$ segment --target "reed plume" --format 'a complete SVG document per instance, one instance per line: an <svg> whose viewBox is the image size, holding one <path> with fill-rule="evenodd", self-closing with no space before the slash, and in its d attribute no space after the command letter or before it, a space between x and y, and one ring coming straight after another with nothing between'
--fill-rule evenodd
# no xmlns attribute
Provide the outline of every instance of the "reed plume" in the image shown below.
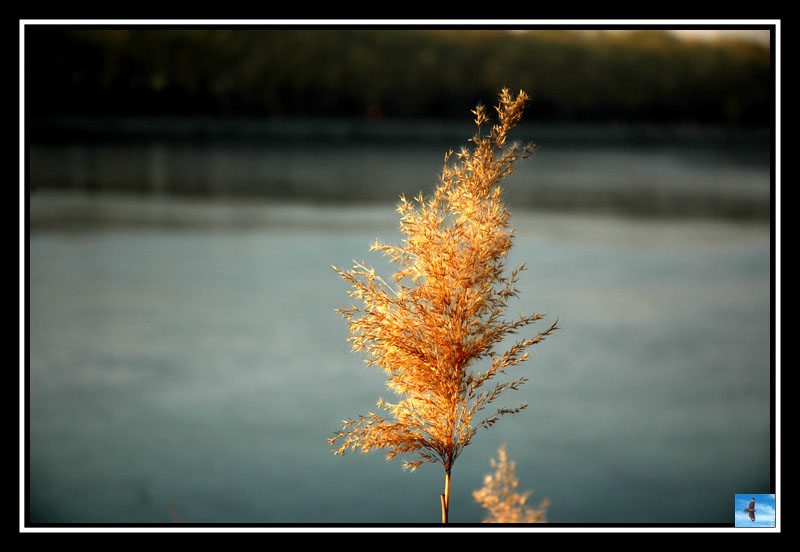
<svg viewBox="0 0 800 552"><path fill-rule="evenodd" d="M494 412L484 412L505 390L516 389L527 380L524 375L505 382L494 379L528 358L528 349L557 329L556 323L534 336L520 339L501 355L493 350L509 336L544 317L538 313L508 320L503 316L510 299L517 296L516 283L524 265L506 275L504 262L512 245L514 230L508 226L510 216L501 199L501 180L513 172L515 162L532 154L535 146L508 142L508 134L521 118L528 97L522 90L515 98L504 88L499 95L496 124L491 124L484 105L473 110L478 131L458 154L446 153L440 184L429 199L420 193L412 202L401 196L397 209L404 238L400 245L387 245L376 240L369 250L379 252L397 266L391 284L359 262L348 272L332 267L352 286L348 294L364 304L337 310L347 321L353 351L365 353L365 363L380 367L388 376L387 385L399 398L399 402L377 401L378 412L343 421L343 428L329 440L336 454L357 450L387 449L387 460L399 454L410 454L415 458L402 463L413 471L425 462L441 462L445 471L445 489L441 497L443 522L448 520L450 477L452 465L480 428L490 428L504 415L520 412L526 405L496 408Z"/></svg>
<svg viewBox="0 0 800 552"><path fill-rule="evenodd" d="M498 452L498 460L491 459L491 466L496 469L495 473L485 476L484 487L473 492L474 499L488 511L483 523L546 523L545 512L550 500L544 499L536 510L525 503L531 494L531 490L520 494L516 490L519 484L515 472L515 463L508 461L505 445L502 445Z"/></svg>

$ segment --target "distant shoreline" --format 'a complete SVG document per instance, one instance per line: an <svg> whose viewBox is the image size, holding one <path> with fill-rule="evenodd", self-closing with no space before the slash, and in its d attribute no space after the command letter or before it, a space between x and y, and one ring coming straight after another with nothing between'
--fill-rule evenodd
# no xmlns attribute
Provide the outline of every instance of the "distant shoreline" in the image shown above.
<svg viewBox="0 0 800 552"><path fill-rule="evenodd" d="M471 121L419 119L372 121L358 118L242 117L158 116L102 117L95 116L32 117L27 123L26 134L28 144L107 140L129 141L240 140L293 144L299 142L352 142L367 141L374 144L394 144L407 142L431 144L463 144L474 131ZM611 122L601 123L539 122L525 121L519 124L519 140L554 145L607 145L622 144L653 145L674 143L713 146L722 144L746 146L750 150L769 149L771 141L770 127L727 126L715 124L669 123L660 124Z"/></svg>

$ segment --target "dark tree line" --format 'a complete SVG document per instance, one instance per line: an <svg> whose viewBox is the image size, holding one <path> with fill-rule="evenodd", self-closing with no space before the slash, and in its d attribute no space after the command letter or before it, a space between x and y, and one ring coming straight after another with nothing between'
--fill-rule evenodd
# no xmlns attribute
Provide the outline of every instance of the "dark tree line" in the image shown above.
<svg viewBox="0 0 800 552"><path fill-rule="evenodd" d="M480 100L491 102L501 87L526 90L533 97L527 117L537 120L675 122L750 125L769 125L774 95L769 47L747 42L691 43L656 29L609 35L552 30L513 32L501 30L358 29L198 28L73 28L57 26L26 27L25 64L26 106L31 117L71 115L195 115L214 116L444 118L460 117Z"/></svg>

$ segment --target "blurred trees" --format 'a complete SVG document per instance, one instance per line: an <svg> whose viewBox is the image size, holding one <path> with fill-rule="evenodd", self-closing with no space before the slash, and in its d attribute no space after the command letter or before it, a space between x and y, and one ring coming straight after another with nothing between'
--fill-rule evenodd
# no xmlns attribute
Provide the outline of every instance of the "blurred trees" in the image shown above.
<svg viewBox="0 0 800 552"><path fill-rule="evenodd" d="M446 118L460 116L482 99L494 98L501 87L528 90L533 99L528 113L532 120L675 122L768 125L772 116L773 84L769 47L747 42L689 42L656 30L612 34L550 30L511 32L500 30L361 29L315 28L230 28L132 27L124 28L29 26L25 28L26 107L30 116L85 115L319 116L330 117Z"/></svg>

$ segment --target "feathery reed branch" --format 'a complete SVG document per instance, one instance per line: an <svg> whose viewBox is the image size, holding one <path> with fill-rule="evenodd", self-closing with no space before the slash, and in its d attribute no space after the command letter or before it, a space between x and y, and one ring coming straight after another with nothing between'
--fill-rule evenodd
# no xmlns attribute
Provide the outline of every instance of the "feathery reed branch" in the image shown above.
<svg viewBox="0 0 800 552"><path fill-rule="evenodd" d="M378 410L388 414L372 413L345 421L342 429L329 440L336 454L357 450L386 449L388 460L402 453L417 456L402 465L413 470L425 462L439 462L445 467L446 481L442 502L444 522L449 508L449 487L452 465L479 429L491 427L505 414L520 412L526 405L496 408L495 412L483 413L505 390L516 389L527 380L523 377L499 383L495 378L528 358L527 350L557 329L557 321L537 335L520 339L502 354L496 354L493 347L544 316L538 313L506 321L503 315L511 298L517 296L516 282L525 265L505 276L505 262L515 232L509 226L510 215L501 199L500 181L513 172L515 162L532 154L535 146L507 142L509 132L519 122L528 97L522 90L515 98L503 88L496 107L497 123L491 124L485 108L479 105L473 112L478 129L470 144L453 157L452 151L446 155L439 185L430 199L420 194L411 202L402 196L397 209L404 238L400 245L386 245L377 240L371 247L398 266L391 284L359 262L349 271L332 268L351 284L349 295L364 304L337 310L347 321L353 351L364 353L366 364L380 367L388 376L387 386L401 398L395 404L378 400ZM479 361L488 361L488 366L478 367Z"/></svg>

